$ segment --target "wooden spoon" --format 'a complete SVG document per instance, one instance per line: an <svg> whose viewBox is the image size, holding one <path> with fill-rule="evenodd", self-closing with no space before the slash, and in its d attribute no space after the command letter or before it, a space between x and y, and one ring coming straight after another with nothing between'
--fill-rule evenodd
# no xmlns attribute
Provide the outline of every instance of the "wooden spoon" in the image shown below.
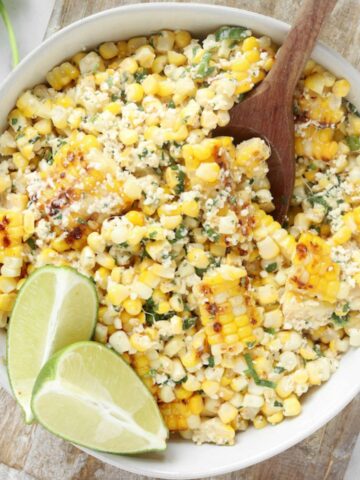
<svg viewBox="0 0 360 480"><path fill-rule="evenodd" d="M270 145L272 153L268 162L269 168L268 176L275 205L274 217L282 224L287 213L294 187L295 173L293 99L295 89L326 17L333 9L337 0L304 0L301 8L295 20L294 24L277 54L273 68L262 83L240 103L234 106L230 112L230 121L227 126L215 129L215 135L228 135L234 138L235 143L256 136L263 138Z"/></svg>

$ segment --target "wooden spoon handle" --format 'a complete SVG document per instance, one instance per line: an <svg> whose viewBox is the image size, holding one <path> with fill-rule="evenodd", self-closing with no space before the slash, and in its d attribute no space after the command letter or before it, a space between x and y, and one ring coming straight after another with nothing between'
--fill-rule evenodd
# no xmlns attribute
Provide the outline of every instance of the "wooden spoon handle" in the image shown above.
<svg viewBox="0 0 360 480"><path fill-rule="evenodd" d="M302 5L295 19L294 23L283 44L279 50L276 59L275 64L266 78L265 83L270 84L276 88L278 96L280 91L284 99L289 100L293 95L296 86L308 59L313 49L316 40L318 36L325 18L330 14L338 0L304 0Z"/></svg>

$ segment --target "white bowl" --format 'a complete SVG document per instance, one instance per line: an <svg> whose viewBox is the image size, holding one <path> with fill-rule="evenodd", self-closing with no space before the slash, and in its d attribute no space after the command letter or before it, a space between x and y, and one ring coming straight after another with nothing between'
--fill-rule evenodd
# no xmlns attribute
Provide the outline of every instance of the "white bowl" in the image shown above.
<svg viewBox="0 0 360 480"><path fill-rule="evenodd" d="M238 470L269 458L287 449L311 434L331 419L352 400L360 389L360 377L358 373L360 362L360 350L352 350L345 355L338 370L329 381L306 397L302 414L275 427L268 427L262 430L251 429L238 435L236 445L231 447L208 445L196 446L189 442L178 440L171 440L166 452L161 455L127 456L117 456L85 450L90 454L109 464L138 474L169 479L192 479L216 475ZM237 9L199 4L157 3L126 6L106 11L74 23L47 40L19 65L0 88L0 131L5 126L6 116L23 90L43 80L47 71L79 50L97 45L103 41L128 38L137 35L148 34L163 28L188 30L197 35L204 35L222 25L243 25L258 33L269 35L280 44L289 27L284 23L269 17ZM345 76L352 85L351 101L360 107L360 74L350 64L337 54L323 45L317 45L313 58L338 76ZM0 384L7 386L6 369L0 363ZM5 335L0 333L0 356L5 354Z"/></svg>

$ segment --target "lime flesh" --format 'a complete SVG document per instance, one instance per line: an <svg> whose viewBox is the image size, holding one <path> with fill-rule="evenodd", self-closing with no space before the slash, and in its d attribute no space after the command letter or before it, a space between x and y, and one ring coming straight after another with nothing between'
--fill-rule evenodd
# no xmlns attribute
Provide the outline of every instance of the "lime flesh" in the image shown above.
<svg viewBox="0 0 360 480"><path fill-rule="evenodd" d="M130 454L165 449L168 433L157 405L152 395L131 367L115 352L96 342L80 342L64 349L53 356L40 372L33 391L32 406L35 417L46 429L59 436L76 444L104 452Z"/></svg>
<svg viewBox="0 0 360 480"><path fill-rule="evenodd" d="M43 365L48 361L52 354L66 346L78 341L91 339L97 319L98 303L96 291L93 282L73 269L65 267L46 266L35 271L25 282L19 293L10 318L7 342L7 359L9 378L15 396L25 413L26 422L31 422L33 418L31 407L31 395L36 378Z"/></svg>

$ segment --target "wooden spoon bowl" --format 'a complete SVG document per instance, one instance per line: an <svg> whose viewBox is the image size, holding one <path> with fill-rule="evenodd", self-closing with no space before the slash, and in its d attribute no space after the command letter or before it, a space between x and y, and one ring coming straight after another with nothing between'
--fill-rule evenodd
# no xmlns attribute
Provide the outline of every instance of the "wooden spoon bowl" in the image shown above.
<svg viewBox="0 0 360 480"><path fill-rule="evenodd" d="M294 187L295 175L294 130L293 98L296 87L326 17L333 9L337 0L305 0L295 20L294 24L277 54L274 66L263 82L240 103L234 106L230 112L230 122L224 127L215 129L215 135L227 135L234 138L235 144L255 136L263 139L269 144L272 153L268 162L269 170L268 177L270 181L275 209L273 216L282 224L288 211Z"/></svg>

